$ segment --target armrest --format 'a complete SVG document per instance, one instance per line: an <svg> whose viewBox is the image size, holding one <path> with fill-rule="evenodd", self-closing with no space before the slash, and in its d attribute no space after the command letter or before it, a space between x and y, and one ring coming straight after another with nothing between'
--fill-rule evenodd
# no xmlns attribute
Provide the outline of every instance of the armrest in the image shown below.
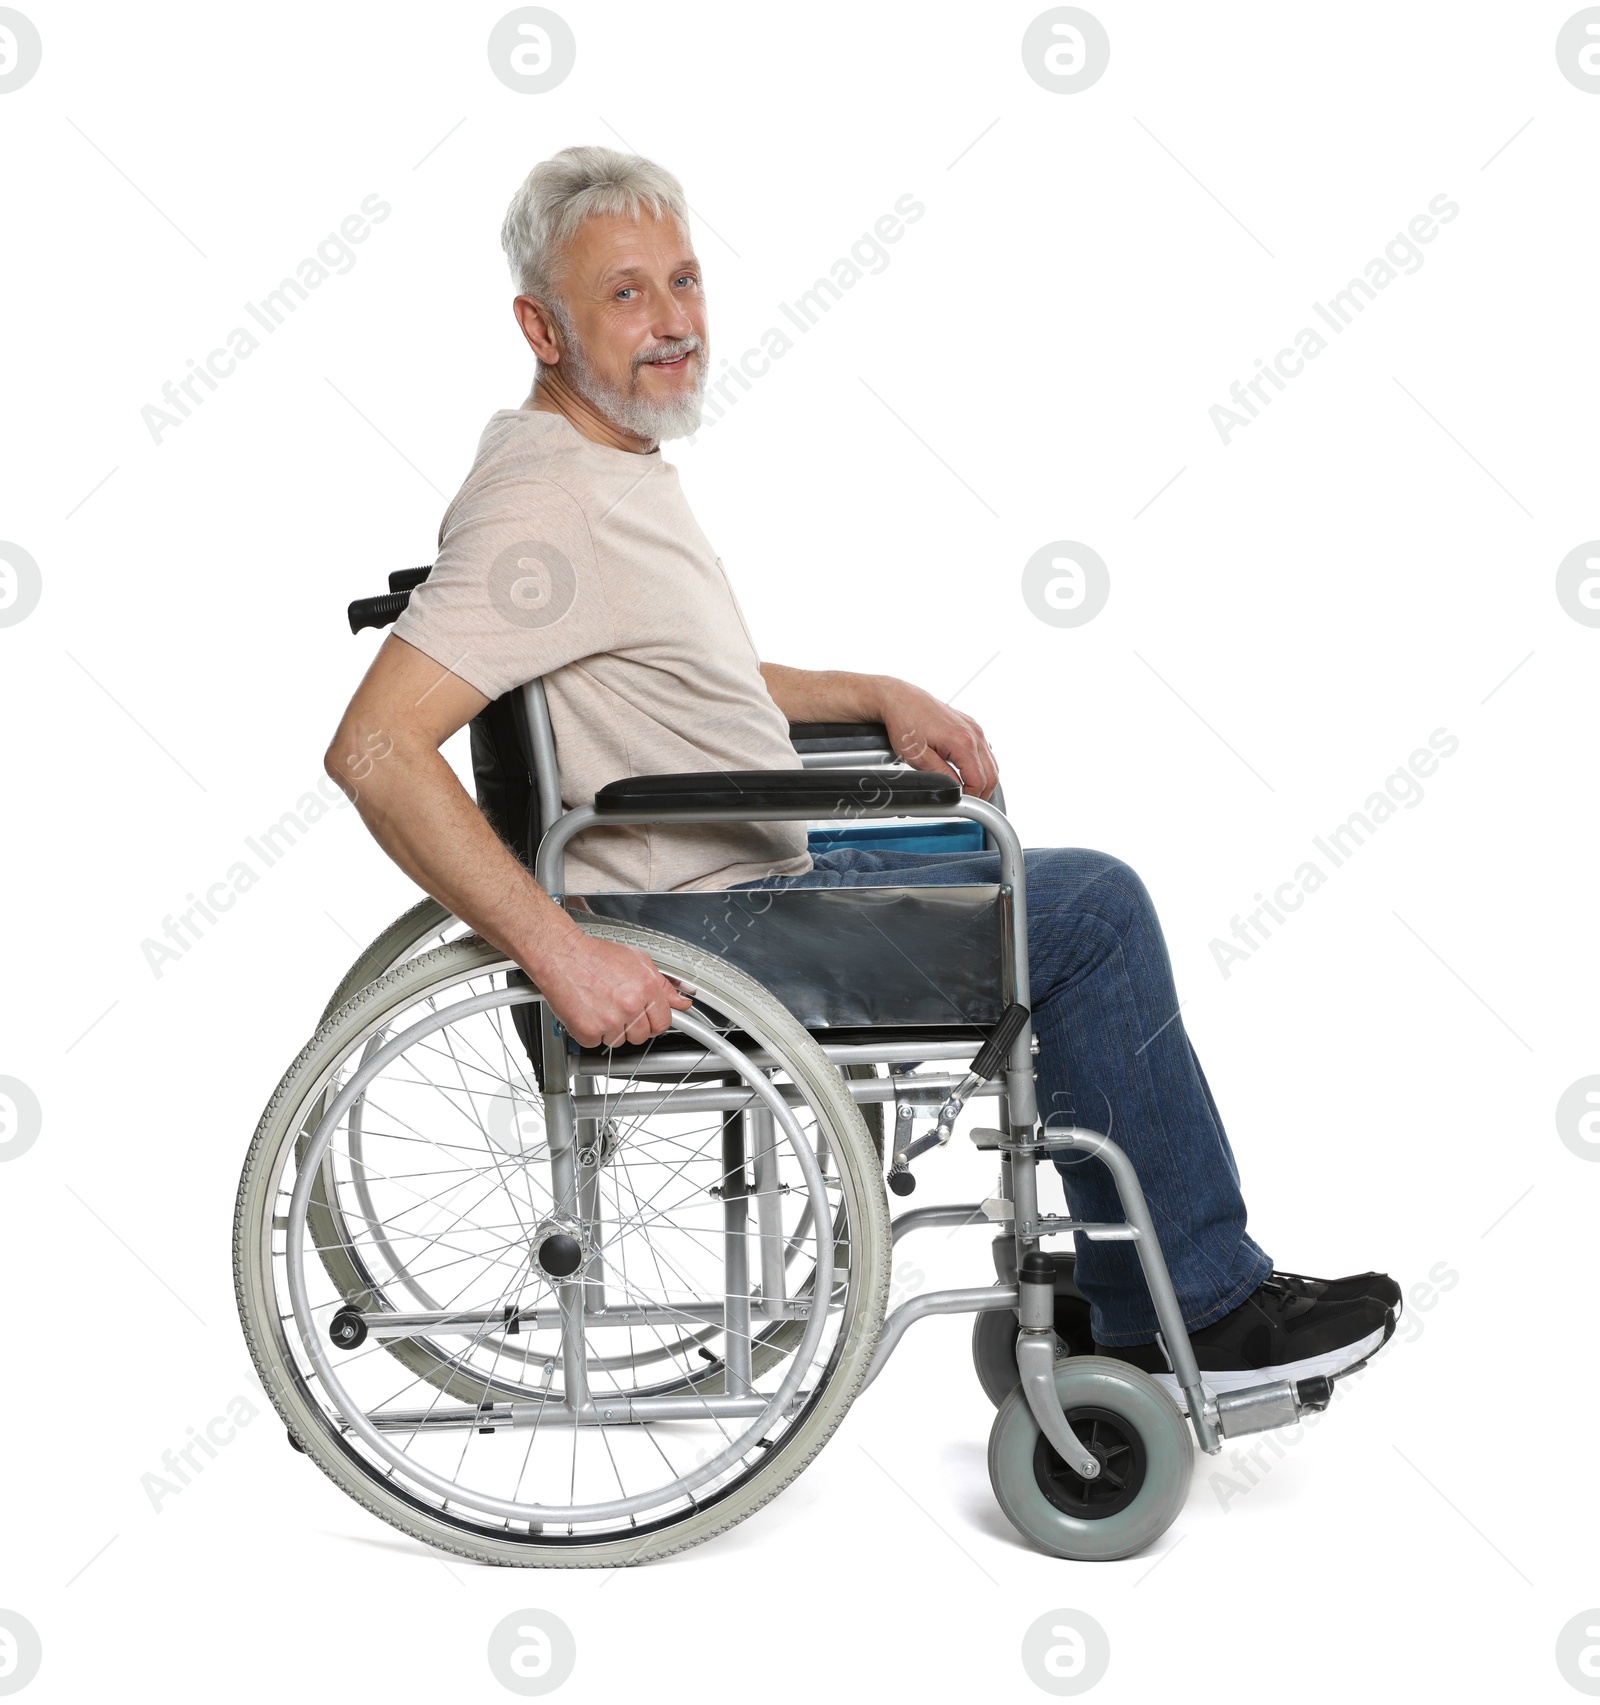
<svg viewBox="0 0 1600 1705"><path fill-rule="evenodd" d="M624 778L602 787L595 796L594 808L597 816L684 812L726 809L748 811L753 821L766 809L803 811L819 817L850 816L865 811L893 811L897 806L951 808L961 801L959 782L943 774L913 770L836 769L685 773Z"/></svg>
<svg viewBox="0 0 1600 1705"><path fill-rule="evenodd" d="M802 722L789 724L789 737L797 752L805 754L839 751L890 750L887 732L883 725L875 723L823 723Z"/></svg>

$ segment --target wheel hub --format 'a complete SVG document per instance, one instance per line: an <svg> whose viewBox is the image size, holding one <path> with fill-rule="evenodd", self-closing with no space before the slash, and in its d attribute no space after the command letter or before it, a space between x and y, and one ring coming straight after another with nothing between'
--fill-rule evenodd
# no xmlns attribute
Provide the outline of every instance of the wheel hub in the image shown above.
<svg viewBox="0 0 1600 1705"><path fill-rule="evenodd" d="M1143 1444L1137 1431L1113 1411L1097 1407L1079 1407L1068 1411L1066 1417L1074 1432L1100 1465L1101 1473L1092 1481L1085 1481L1071 1468L1041 1433L1035 1450L1034 1469L1039 1488L1050 1502L1067 1514L1082 1520L1101 1520L1118 1513L1132 1503L1143 1484L1146 1464Z"/></svg>
<svg viewBox="0 0 1600 1705"><path fill-rule="evenodd" d="M540 1269L549 1277L555 1279L568 1279L583 1265L588 1253L586 1241L579 1228L564 1222L546 1222L537 1229L534 1236L534 1253Z"/></svg>

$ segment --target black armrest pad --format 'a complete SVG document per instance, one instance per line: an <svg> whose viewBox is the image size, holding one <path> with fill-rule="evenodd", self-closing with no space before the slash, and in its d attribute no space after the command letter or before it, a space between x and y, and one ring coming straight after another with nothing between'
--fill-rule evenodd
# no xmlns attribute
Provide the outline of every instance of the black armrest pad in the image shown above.
<svg viewBox="0 0 1600 1705"><path fill-rule="evenodd" d="M685 773L624 778L603 786L595 796L598 815L735 808L756 814L765 809L802 810L819 817L843 817L902 806L951 807L960 802L960 783L942 774L911 769L895 771L861 769L795 770Z"/></svg>
<svg viewBox="0 0 1600 1705"><path fill-rule="evenodd" d="M883 725L876 723L843 723L791 722L789 726L789 736L797 751L859 750L865 748L889 748L887 732Z"/></svg>

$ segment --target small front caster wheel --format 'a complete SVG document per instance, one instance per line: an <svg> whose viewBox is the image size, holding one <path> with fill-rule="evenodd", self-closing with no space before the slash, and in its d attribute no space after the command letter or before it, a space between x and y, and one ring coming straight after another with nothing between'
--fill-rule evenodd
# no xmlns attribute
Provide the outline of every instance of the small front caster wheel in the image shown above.
<svg viewBox="0 0 1600 1705"><path fill-rule="evenodd" d="M1139 1552L1169 1527L1183 1506L1192 1476L1193 1450L1187 1425L1168 1395L1146 1374L1114 1359L1090 1356L1056 1363L1056 1395L1076 1434L1101 1464L1101 1475L1088 1481L1076 1474L1042 1435L1019 1385L999 1408L991 1433L988 1456L991 1483L1005 1515L1021 1533L1046 1552L1078 1561L1113 1560Z"/></svg>

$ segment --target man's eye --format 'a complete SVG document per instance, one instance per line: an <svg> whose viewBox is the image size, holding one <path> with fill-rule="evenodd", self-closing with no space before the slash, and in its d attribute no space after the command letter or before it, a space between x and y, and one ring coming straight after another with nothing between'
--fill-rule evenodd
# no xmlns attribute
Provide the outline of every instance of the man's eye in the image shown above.
<svg viewBox="0 0 1600 1705"><path fill-rule="evenodd" d="M675 282L680 285L686 283L692 285L698 282L696 275L687 273L679 276Z"/></svg>
<svg viewBox="0 0 1600 1705"><path fill-rule="evenodd" d="M630 296L634 293L634 287L624 287L616 293L619 300Z"/></svg>

